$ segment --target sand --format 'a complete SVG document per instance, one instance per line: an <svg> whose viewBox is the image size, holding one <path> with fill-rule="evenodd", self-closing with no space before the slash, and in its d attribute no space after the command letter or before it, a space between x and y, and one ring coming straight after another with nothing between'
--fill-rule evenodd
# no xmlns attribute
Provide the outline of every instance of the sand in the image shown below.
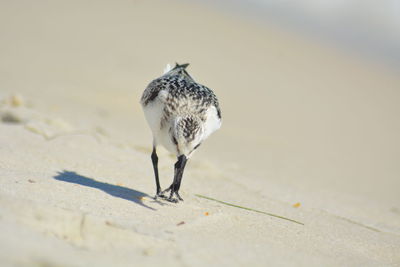
<svg viewBox="0 0 400 267"><path fill-rule="evenodd" d="M400 169L399 158L400 144L399 97L400 79L397 71L336 50L291 32L206 6L182 1L99 1L95 3L67 1L2 1L0 9L0 260L2 266L251 266L400 266ZM150 80L161 74L166 62L191 62L189 70L197 80L213 89L220 99L224 119L222 129L208 139L188 164L181 190L185 202L177 204L153 200L155 188L150 158L151 136L139 104L140 95ZM165 188L171 183L175 159L164 150L160 150L161 185ZM202 196L252 209L246 210L201 197ZM276 217L271 214L291 219L295 222Z"/></svg>

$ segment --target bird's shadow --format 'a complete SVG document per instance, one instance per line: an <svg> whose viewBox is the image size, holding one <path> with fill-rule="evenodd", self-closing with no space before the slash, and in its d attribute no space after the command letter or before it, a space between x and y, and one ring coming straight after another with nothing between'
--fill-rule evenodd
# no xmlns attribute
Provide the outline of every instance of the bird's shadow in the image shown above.
<svg viewBox="0 0 400 267"><path fill-rule="evenodd" d="M148 206L140 200L144 197L150 197L147 194L136 190L125 187L97 181L94 179L80 175L75 172L65 170L56 174L53 178L60 181L77 184L84 186L95 188L103 191L108 194L112 196L131 201L139 205L152 210L156 210L153 208Z"/></svg>

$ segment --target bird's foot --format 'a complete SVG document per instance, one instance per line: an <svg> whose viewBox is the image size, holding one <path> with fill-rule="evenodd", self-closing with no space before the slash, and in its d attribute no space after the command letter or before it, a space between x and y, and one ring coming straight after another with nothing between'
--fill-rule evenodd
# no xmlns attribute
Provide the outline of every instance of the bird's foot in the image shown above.
<svg viewBox="0 0 400 267"><path fill-rule="evenodd" d="M162 192L158 193L154 196L155 201L156 200L159 198L162 198L163 199L167 198L167 196L163 194L162 193Z"/></svg>
<svg viewBox="0 0 400 267"><path fill-rule="evenodd" d="M170 202L174 203L178 203L179 201L183 201L183 200L180 196L178 192L174 191L171 191L171 193L168 199L166 199ZM173 197L175 194L176 198Z"/></svg>
<svg viewBox="0 0 400 267"><path fill-rule="evenodd" d="M184 201L181 197L178 192L175 192L175 194L178 200L180 201Z"/></svg>
<svg viewBox="0 0 400 267"><path fill-rule="evenodd" d="M159 197L173 203L178 203L179 201L183 201L182 197L181 197L177 191L175 191L172 189L173 185L171 185L171 186L164 190L156 194L155 198ZM167 192L170 192L169 197L167 196L166 195ZM174 196L175 194L176 198Z"/></svg>
<svg viewBox="0 0 400 267"><path fill-rule="evenodd" d="M159 189L158 187L156 195L154 197L155 201L156 200L159 198L165 199L168 197L164 194L166 193L168 189L163 191L162 192L160 187Z"/></svg>
<svg viewBox="0 0 400 267"><path fill-rule="evenodd" d="M170 198L165 194L171 190L171 187L170 187L168 188L167 189L162 191L160 190L158 191L154 197L155 201L156 200L159 198L167 200Z"/></svg>
<svg viewBox="0 0 400 267"><path fill-rule="evenodd" d="M164 196L165 199L167 197L163 194L165 194L170 191L171 191L172 187L172 184L171 186L161 192L160 194Z"/></svg>
<svg viewBox="0 0 400 267"><path fill-rule="evenodd" d="M175 198L170 197L165 199L168 200L166 201L173 203L178 203L179 201L179 200Z"/></svg>

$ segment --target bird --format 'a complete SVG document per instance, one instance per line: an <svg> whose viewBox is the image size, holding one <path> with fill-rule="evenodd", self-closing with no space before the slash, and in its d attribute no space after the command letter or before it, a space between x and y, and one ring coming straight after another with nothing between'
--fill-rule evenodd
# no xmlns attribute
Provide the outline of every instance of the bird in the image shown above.
<svg viewBox="0 0 400 267"><path fill-rule="evenodd" d="M153 146L151 157L155 179L156 187L156 191L155 200L159 197L171 202L176 203L183 200L179 193L184 170L187 162L198 148L210 135L221 127L222 121L220 105L216 96L212 90L205 86L196 82L186 69L190 63L182 64L176 63L175 68L168 64L162 76L151 81L144 91L140 100L146 120L151 130L153 138ZM162 191L159 180L157 148L160 144L171 153L176 156L177 160L174 166L174 175L172 183L168 188ZM165 195L170 192L169 196Z"/></svg>

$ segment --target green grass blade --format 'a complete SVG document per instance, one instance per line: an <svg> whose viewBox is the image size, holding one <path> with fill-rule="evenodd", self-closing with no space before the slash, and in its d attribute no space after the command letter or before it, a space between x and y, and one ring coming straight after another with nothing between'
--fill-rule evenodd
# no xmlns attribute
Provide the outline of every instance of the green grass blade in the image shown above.
<svg viewBox="0 0 400 267"><path fill-rule="evenodd" d="M288 218L270 213L254 209L241 206L233 204L219 200L209 197L198 194L195 194L197 197L213 201L229 206L238 208L246 210L264 214L269 216L285 220L302 225L304 225L304 223Z"/></svg>

